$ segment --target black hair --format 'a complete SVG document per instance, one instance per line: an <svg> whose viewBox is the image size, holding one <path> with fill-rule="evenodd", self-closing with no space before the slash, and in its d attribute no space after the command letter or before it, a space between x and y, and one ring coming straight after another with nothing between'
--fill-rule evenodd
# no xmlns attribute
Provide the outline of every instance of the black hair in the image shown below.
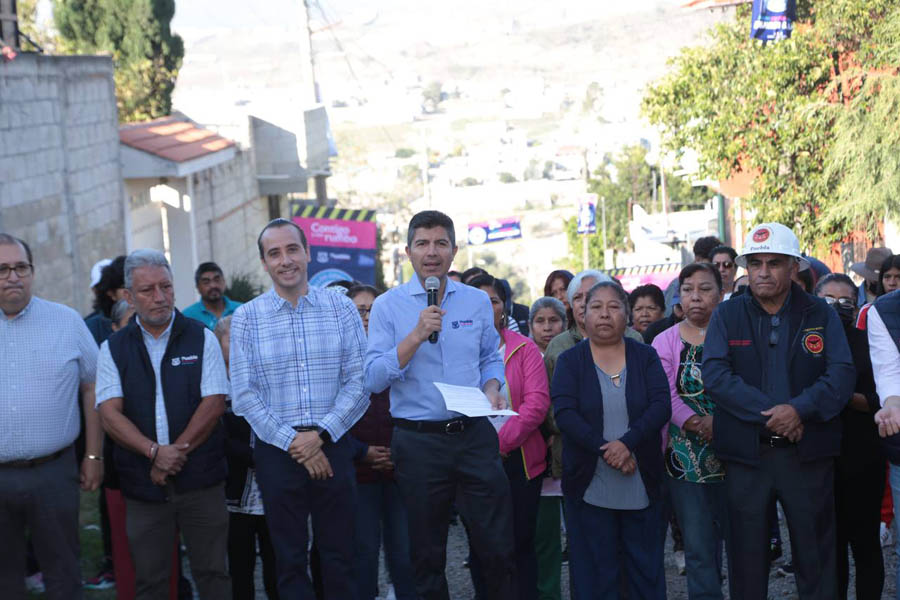
<svg viewBox="0 0 900 600"><path fill-rule="evenodd" d="M900 269L900 255L893 254L885 259L880 268L878 276L878 284L876 290L876 295L879 296L884 295L885 291L883 285L884 274L891 269Z"/></svg>
<svg viewBox="0 0 900 600"><path fill-rule="evenodd" d="M303 248L308 251L308 243L304 232L302 228L294 222L284 218L276 218L267 223L260 233L257 240L257 244L261 260L264 259L264 253L262 243L262 238L266 231L272 228L286 227L289 226L297 230L299 234Z"/></svg>
<svg viewBox="0 0 900 600"><path fill-rule="evenodd" d="M202 275L209 272L216 272L224 277L224 273L220 267L214 262L203 262L198 266L195 272L195 285L199 283Z"/></svg>
<svg viewBox="0 0 900 600"><path fill-rule="evenodd" d="M116 300L110 297L108 293L125 287L125 270L124 268L126 256L122 255L115 258L110 264L105 266L101 271L101 276L99 281L93 289L95 296L93 308L105 316L111 319L111 313Z"/></svg>
<svg viewBox="0 0 900 600"><path fill-rule="evenodd" d="M665 311L665 299L663 291L659 287L654 284L647 284L636 287L632 290L628 297L629 306L633 309L639 299L643 297L650 297L653 302L663 311Z"/></svg>
<svg viewBox="0 0 900 600"><path fill-rule="evenodd" d="M817 282L814 292L816 296L827 283L839 283L848 286L851 291L854 304L856 304L857 298L857 286L850 277L842 273L828 273Z"/></svg>
<svg viewBox="0 0 900 600"><path fill-rule="evenodd" d="M679 290L686 279L698 272L705 271L712 274L717 286L720 291L723 289L723 283L719 270L709 263L695 262L689 264L682 269L678 277L678 284Z"/></svg>
<svg viewBox="0 0 900 600"><path fill-rule="evenodd" d="M498 296L505 306L509 298L506 290L501 281L486 273L473 277L467 284L468 286L479 288L489 286L495 290Z"/></svg>
<svg viewBox="0 0 900 600"><path fill-rule="evenodd" d="M346 294L348 298L352 299L356 296L362 293L369 293L373 295L373 297L377 297L380 293L378 289L370 285L364 284L358 284L349 288Z"/></svg>
<svg viewBox="0 0 900 600"><path fill-rule="evenodd" d="M478 267L472 267L467 269L461 273L460 278L462 283L467 283L468 279L481 275L488 275L488 273L485 269Z"/></svg>
<svg viewBox="0 0 900 600"><path fill-rule="evenodd" d="M732 262L736 259L737 253L735 249L729 246L723 245L719 245L712 249L707 257L711 259L718 254L724 253L728 254Z"/></svg>
<svg viewBox="0 0 900 600"><path fill-rule="evenodd" d="M28 264L33 264L33 258L31 250L27 243L21 239L6 233L0 233L0 245L13 245L17 244L21 246L25 252Z"/></svg>
<svg viewBox="0 0 900 600"><path fill-rule="evenodd" d="M711 251L717 247L722 246L722 242L715 236L705 236L697 239L694 243L693 247L693 251L696 261L700 258L711 258Z"/></svg>
<svg viewBox="0 0 900 600"><path fill-rule="evenodd" d="M447 274L448 277L452 277L455 276L460 278L461 281L461 273L457 271L453 270L449 270Z"/></svg>
<svg viewBox="0 0 900 600"><path fill-rule="evenodd" d="M453 222L451 218L440 211L426 210L415 214L411 219L408 226L407 239L407 246L411 247L416 230L421 228L430 229L437 227L443 227L447 233L452 247L456 248L455 231Z"/></svg>

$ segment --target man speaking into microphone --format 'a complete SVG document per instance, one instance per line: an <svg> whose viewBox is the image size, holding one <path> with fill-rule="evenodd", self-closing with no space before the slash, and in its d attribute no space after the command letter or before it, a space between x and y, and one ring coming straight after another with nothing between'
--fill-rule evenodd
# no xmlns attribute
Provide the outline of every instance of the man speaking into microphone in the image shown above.
<svg viewBox="0 0 900 600"><path fill-rule="evenodd" d="M415 572L417 592L422 600L449 600L449 593L445 576L446 546L451 505L454 500L468 528L471 544L480 561L487 579L488 597L493 600L512 600L517 597L513 543L512 512L509 485L500 459L497 433L486 417L472 418L448 411L434 382L481 388L497 410L506 407L499 391L504 371L489 298L483 291L450 280L447 275L457 250L453 220L439 211L423 211L412 217L408 228L406 252L417 276L375 299L369 319L369 337L364 366L366 386L373 393L391 386L391 413L395 423L391 451L396 475L408 512L411 557Z"/></svg>

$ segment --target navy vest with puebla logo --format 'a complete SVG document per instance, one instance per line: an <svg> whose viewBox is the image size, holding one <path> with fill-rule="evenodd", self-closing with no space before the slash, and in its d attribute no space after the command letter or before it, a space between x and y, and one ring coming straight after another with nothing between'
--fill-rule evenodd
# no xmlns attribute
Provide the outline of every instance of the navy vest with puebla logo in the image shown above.
<svg viewBox="0 0 900 600"><path fill-rule="evenodd" d="M205 337L205 327L199 322L185 317L176 309L168 343L160 367L160 373L169 431L170 444L174 442L187 426L202 400L201 386ZM142 330L133 318L127 326L109 338L109 350L119 372L123 394L123 414L149 439L157 441L155 418L156 394L156 380L149 354L144 343ZM227 467L224 450L224 433L220 422L204 442L189 453L187 462L173 480L177 493L206 488L221 482L227 477ZM155 485L150 479L150 461L146 455L138 454L117 444L113 450L114 461L123 494L127 497L148 502L165 502L167 498L165 488Z"/></svg>
<svg viewBox="0 0 900 600"><path fill-rule="evenodd" d="M877 309L879 315L884 323L891 338L900 352L900 289L882 296L875 300L874 305Z"/></svg>

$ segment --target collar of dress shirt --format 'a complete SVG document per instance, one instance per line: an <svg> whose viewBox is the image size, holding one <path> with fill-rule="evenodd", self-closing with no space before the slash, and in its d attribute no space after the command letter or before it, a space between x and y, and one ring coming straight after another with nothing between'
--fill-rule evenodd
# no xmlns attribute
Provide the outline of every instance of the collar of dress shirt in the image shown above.
<svg viewBox="0 0 900 600"><path fill-rule="evenodd" d="M13 317L9 317L4 313L0 312L7 321L14 321L18 320L22 318L26 315L33 304L35 300L35 296L33 294L26 306Z"/></svg>
<svg viewBox="0 0 900 600"><path fill-rule="evenodd" d="M414 296L414 295L427 294L417 274L411 280L407 289L409 295ZM445 295L455 292L459 286L466 285L454 281L448 277L446 277Z"/></svg>
<svg viewBox="0 0 900 600"><path fill-rule="evenodd" d="M171 330L174 323L175 313L174 310L166 328L160 336L156 337L146 329L143 326L139 317L137 315L135 318L136 322L140 328L143 334L149 336L154 339L159 339L169 334Z"/></svg>
<svg viewBox="0 0 900 600"><path fill-rule="evenodd" d="M292 311L294 309L290 302L279 295L273 285L270 291L271 295L272 308L276 311L280 310L283 306L287 305ZM317 288L311 285L308 285L306 294L299 297L298 302L298 308L302 300L308 302L311 306L315 306L318 292Z"/></svg>

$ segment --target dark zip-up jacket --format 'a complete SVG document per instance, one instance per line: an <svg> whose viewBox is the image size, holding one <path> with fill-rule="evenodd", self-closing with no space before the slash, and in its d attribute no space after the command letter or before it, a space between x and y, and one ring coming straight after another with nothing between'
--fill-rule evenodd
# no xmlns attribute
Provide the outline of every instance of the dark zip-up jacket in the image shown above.
<svg viewBox="0 0 900 600"><path fill-rule="evenodd" d="M765 426L768 418L760 413L778 404L762 391L763 373L767 352L773 352L764 333L763 320L770 318L751 293L729 299L717 307L709 324L704 345L702 372L706 390L716 402L713 447L720 459L756 465L759 459L760 436L767 433ZM842 426L839 415L852 397L856 374L847 340L838 315L825 301L809 295L793 283L784 313L790 342L788 371L791 405L797 410L805 429L798 445L801 460L807 461L840 455Z"/></svg>

